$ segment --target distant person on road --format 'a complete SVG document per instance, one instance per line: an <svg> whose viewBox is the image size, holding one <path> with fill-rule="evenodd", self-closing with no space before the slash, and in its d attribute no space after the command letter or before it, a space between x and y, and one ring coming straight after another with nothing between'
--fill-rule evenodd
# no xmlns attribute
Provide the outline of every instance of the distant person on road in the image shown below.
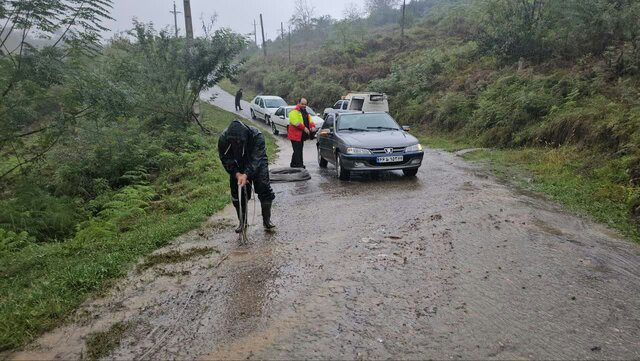
<svg viewBox="0 0 640 361"><path fill-rule="evenodd" d="M254 186L261 204L264 230L271 231L276 226L271 223L271 208L275 195L270 185L269 173L264 136L257 128L247 125L236 119L221 134L218 141L219 156L224 167L230 176L229 182L233 204L236 209L240 224L236 230L236 234L242 232L242 219L246 220L247 210L247 203L251 196L251 187ZM238 193L238 185L245 186L246 196ZM239 212L242 201L242 214Z"/></svg>
<svg viewBox="0 0 640 361"><path fill-rule="evenodd" d="M305 98L300 98L296 107L289 112L288 139L292 141L293 153L290 165L291 168L305 168L303 160L303 151L304 141L311 138L312 134L316 131L315 125L312 120L310 114L306 111L307 101Z"/></svg>
<svg viewBox="0 0 640 361"><path fill-rule="evenodd" d="M243 93L243 89L241 87L237 92L235 96L235 107L236 111L241 110L242 110L241 105L241 101Z"/></svg>

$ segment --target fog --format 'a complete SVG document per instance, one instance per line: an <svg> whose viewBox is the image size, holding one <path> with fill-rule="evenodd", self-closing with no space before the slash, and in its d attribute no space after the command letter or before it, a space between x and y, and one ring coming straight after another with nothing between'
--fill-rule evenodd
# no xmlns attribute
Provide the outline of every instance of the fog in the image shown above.
<svg viewBox="0 0 640 361"><path fill-rule="evenodd" d="M295 7L295 0L262 1L256 0L221 1L217 0L191 0L191 6L195 35L202 33L200 18L208 19L216 12L218 16L217 21L217 27L228 27L239 33L248 34L254 31L254 19L257 25L258 33L260 35L260 24L259 13L263 14L265 37L269 39L275 39L279 34L281 21L286 29ZM114 33L130 29L133 17L142 22L153 22L157 30L168 26L173 32L174 16L169 12L173 10L173 0L113 0L112 20L104 23L111 31L105 35L110 36ZM353 3L363 9L365 0L352 0L348 1L338 0L308 1L314 9L313 16L329 15L335 18L342 18L345 7ZM178 27L183 33L184 29L184 16L181 12L178 16ZM177 11L183 12L183 0L176 0Z"/></svg>

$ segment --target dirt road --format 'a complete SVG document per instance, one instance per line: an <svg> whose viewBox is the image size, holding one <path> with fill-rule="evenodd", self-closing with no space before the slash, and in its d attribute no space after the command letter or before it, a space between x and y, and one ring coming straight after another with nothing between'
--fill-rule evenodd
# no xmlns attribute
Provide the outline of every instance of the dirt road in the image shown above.
<svg viewBox="0 0 640 361"><path fill-rule="evenodd" d="M76 321L45 336L15 358L83 358L87 333L106 330L121 320L129 326L119 345L107 359L299 359L303 358L484 359L639 359L640 349L640 247L601 226L569 214L547 200L515 191L451 154L427 149L423 166L414 180L393 172L374 179L363 175L345 183L335 179L332 166L323 171L315 161L315 143L306 143L305 162L313 178L308 182L273 185L277 195L273 218L279 229L276 235L266 235L259 225L250 227L250 244L241 247L233 231L234 213L229 208L202 227L157 253L208 246L216 250L181 263L156 265L121 282L105 298L87 303L78 313ZM277 165L288 165L290 146L283 140ZM215 103L233 111L233 98L222 93ZM254 224L260 224L259 205Z"/></svg>

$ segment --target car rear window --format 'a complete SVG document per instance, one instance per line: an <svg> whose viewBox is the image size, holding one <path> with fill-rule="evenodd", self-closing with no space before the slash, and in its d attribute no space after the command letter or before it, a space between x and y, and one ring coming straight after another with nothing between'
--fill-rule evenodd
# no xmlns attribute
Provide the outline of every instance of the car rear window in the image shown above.
<svg viewBox="0 0 640 361"><path fill-rule="evenodd" d="M280 98L275 98L277 99L265 99L265 104L267 108L277 108L281 106L285 106L287 105L285 101L284 100Z"/></svg>

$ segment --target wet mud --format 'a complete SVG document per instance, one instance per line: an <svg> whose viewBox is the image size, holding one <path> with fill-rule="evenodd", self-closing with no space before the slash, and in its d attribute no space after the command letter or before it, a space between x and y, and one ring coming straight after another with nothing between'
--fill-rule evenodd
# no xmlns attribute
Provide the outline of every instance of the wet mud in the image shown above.
<svg viewBox="0 0 640 361"><path fill-rule="evenodd" d="M230 206L198 230L188 233L158 253L207 247L217 250L177 263L158 263L138 272L134 271L101 299L88 301L77 313L74 321L44 336L11 359L79 359L84 357L87 334L107 329L118 321L130 324L118 347L105 359L429 359L640 359L640 246L616 237L611 230L566 212L547 200L515 191L451 154L427 149L424 163L416 178L404 178L400 172L387 172L375 177L357 174L349 182L337 181L333 167L319 169L315 159L314 141L305 145L305 163L312 177L308 182L273 184L277 196L272 216L278 232L270 235L262 230L259 204L249 204L249 243L242 246L233 230L236 215ZM279 158L274 166L288 165L291 146L281 137ZM221 92L216 101L222 108L233 109L233 99ZM242 106L248 115L249 104Z"/></svg>

